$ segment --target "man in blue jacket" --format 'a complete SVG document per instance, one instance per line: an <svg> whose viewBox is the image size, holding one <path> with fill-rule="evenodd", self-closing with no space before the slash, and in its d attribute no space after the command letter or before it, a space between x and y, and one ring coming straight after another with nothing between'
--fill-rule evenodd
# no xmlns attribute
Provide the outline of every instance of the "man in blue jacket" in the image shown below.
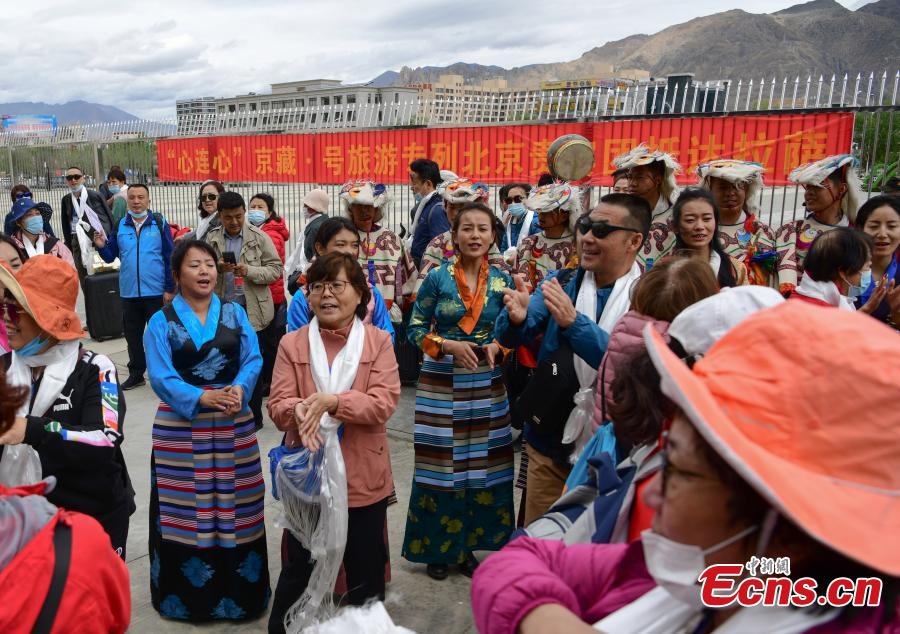
<svg viewBox="0 0 900 634"><path fill-rule="evenodd" d="M148 187L140 183L129 186L127 194L128 206L127 214L118 224L117 232L106 240L100 235L95 236L95 243L102 258L107 262L113 262L117 256L120 260L119 280L125 335L129 358L128 364L129 376L121 385L122 390L129 390L145 384L146 361L143 345L143 333L149 318L174 296L175 285L171 269L171 257L173 242L169 225L161 215L150 211L150 200Z"/></svg>
<svg viewBox="0 0 900 634"><path fill-rule="evenodd" d="M410 186L416 197L417 204L412 213L411 243L410 252L417 268L420 266L421 260L430 241L435 237L451 229L441 198L436 192L437 187L442 181L440 170L436 162L426 159L416 159L410 163Z"/></svg>
<svg viewBox="0 0 900 634"><path fill-rule="evenodd" d="M501 345L511 348L544 334L538 357L539 362L549 358L565 342L575 355L596 371L606 350L610 331L600 327L607 305L619 315L628 310L629 287L617 288L625 283L629 286L640 274L635 259L649 231L650 209L646 201L630 194L609 194L588 214L579 219L576 231L576 246L579 257L579 268L553 272L530 297L524 281L520 275L514 276L516 288L504 290L505 309L498 316L494 335ZM544 435L526 423L523 435L527 444L527 495L525 501L525 526L542 514L560 497L571 466L568 459L571 448L562 444L562 429L555 435ZM595 314L585 314L576 310L580 292L588 275L592 276L597 299Z"/></svg>

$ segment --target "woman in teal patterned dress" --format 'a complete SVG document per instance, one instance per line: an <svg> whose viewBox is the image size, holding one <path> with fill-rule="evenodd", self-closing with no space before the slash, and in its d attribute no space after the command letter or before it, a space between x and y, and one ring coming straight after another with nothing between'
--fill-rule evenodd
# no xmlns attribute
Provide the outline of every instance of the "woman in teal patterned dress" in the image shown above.
<svg viewBox="0 0 900 634"><path fill-rule="evenodd" d="M513 285L508 274L488 264L487 253L495 241L494 216L490 208L481 203L468 203L457 213L451 234L459 256L430 271L419 291L408 328L410 341L421 347L425 355L416 395L415 426L415 471L402 554L407 560L427 564L428 575L436 579L446 579L450 564L458 564L462 573L470 577L478 563L472 552L501 549L513 529L513 456L507 397L500 367L501 348L493 339L494 321L503 307L503 290Z"/></svg>

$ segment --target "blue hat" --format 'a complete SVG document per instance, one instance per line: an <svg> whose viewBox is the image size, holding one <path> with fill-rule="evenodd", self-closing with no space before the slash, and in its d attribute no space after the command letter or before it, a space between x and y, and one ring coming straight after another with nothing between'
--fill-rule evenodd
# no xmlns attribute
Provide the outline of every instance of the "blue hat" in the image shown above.
<svg viewBox="0 0 900 634"><path fill-rule="evenodd" d="M12 207L11 214L12 212L12 222L16 222L24 216L29 211L38 205L29 197L21 197L16 200Z"/></svg>

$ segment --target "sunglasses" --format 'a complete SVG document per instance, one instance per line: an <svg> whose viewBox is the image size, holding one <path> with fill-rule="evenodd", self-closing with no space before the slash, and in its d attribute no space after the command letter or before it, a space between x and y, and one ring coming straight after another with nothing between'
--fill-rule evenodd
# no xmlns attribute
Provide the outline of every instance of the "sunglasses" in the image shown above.
<svg viewBox="0 0 900 634"><path fill-rule="evenodd" d="M638 233L640 232L634 228L612 225L605 220L597 221L592 221L588 216L584 216L578 220L576 227L579 232L584 235L590 232L598 239L604 239L612 233L616 231L626 231Z"/></svg>
<svg viewBox="0 0 900 634"><path fill-rule="evenodd" d="M218 194L204 194L200 196L200 200L204 202L210 202L214 201L218 199Z"/></svg>
<svg viewBox="0 0 900 634"><path fill-rule="evenodd" d="M71 174L65 176L65 179L70 182L78 180L82 178L83 178L83 174Z"/></svg>
<svg viewBox="0 0 900 634"><path fill-rule="evenodd" d="M19 316L23 311L19 306L6 302L2 302L0 305L0 313L2 313L3 317L15 326L18 326L19 320Z"/></svg>
<svg viewBox="0 0 900 634"><path fill-rule="evenodd" d="M21 192L16 194L16 200L20 200L24 198L28 198L31 199L32 197L32 193L30 192Z"/></svg>
<svg viewBox="0 0 900 634"><path fill-rule="evenodd" d="M521 203L525 200L525 196L520 196L516 195L518 196L508 197L504 198L504 203L508 205L516 203Z"/></svg>

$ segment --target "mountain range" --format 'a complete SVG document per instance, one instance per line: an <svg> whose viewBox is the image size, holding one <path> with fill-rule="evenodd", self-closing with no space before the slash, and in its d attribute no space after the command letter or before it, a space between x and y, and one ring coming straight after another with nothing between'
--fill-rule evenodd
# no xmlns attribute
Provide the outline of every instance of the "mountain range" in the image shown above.
<svg viewBox="0 0 900 634"><path fill-rule="evenodd" d="M655 34L637 34L593 48L574 60L556 63L535 64L507 69L498 66L458 63L442 67L429 66L389 71L372 80L375 85L397 85L436 81L441 74L460 74L470 81L503 77L513 89L535 89L541 81L605 77L610 64L616 69L644 69L657 78L671 73L692 72L697 80L733 79L838 74L887 70L896 71L900 57L900 0L883 0L857 4L858 10L849 10L834 0L815 0L770 14L756 14L737 9L698 18L665 29Z"/></svg>
<svg viewBox="0 0 900 634"><path fill-rule="evenodd" d="M10 115L23 114L56 115L58 124L82 123L87 124L137 120L139 118L116 107L79 100L60 104L49 104L42 102L26 102L0 103L0 115Z"/></svg>

